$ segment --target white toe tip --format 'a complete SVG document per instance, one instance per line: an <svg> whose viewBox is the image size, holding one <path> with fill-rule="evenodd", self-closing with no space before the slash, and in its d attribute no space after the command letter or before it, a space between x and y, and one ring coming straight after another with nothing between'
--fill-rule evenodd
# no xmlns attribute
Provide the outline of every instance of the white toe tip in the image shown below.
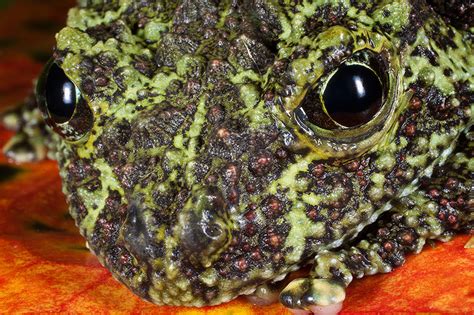
<svg viewBox="0 0 474 315"><path fill-rule="evenodd" d="M335 315L339 313L342 309L342 307L343 303L341 302L339 303L333 304L326 306L311 306L310 309L313 314L318 315Z"/></svg>
<svg viewBox="0 0 474 315"><path fill-rule="evenodd" d="M311 313L310 311L297 309L289 309L290 312L294 315L310 315Z"/></svg>

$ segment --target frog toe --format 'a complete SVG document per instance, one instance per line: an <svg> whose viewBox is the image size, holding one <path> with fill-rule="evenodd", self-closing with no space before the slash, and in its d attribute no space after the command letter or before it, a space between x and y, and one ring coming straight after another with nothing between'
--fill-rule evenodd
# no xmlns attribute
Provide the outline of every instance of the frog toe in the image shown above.
<svg viewBox="0 0 474 315"><path fill-rule="evenodd" d="M283 305L290 309L305 310L309 310L313 312L328 314L332 311L334 314L339 311L345 298L345 286L341 283L337 281L326 279L318 279L300 278L292 281L287 286L280 294L280 300Z"/></svg>
<svg viewBox="0 0 474 315"><path fill-rule="evenodd" d="M326 306L311 306L310 309L311 313L317 315L330 315L337 314L342 310L343 302L338 302L340 303L333 304Z"/></svg>
<svg viewBox="0 0 474 315"><path fill-rule="evenodd" d="M281 291L281 288L274 284L263 284L256 288L254 293L246 297L249 302L255 305L261 306L268 305L272 304L278 301L279 291Z"/></svg>
<svg viewBox="0 0 474 315"><path fill-rule="evenodd" d="M309 307L309 310L293 309L289 309L290 312L294 315L334 315L339 313L342 309L342 306L343 302L335 304L326 306L313 306Z"/></svg>

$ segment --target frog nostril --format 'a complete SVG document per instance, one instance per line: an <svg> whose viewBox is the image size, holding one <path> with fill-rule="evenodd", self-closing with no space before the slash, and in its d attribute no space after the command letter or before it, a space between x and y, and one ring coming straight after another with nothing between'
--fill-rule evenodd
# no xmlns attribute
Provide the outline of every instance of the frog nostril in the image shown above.
<svg viewBox="0 0 474 315"><path fill-rule="evenodd" d="M192 263L197 263L208 268L221 252L226 248L230 241L230 226L227 222L227 208L222 194L216 188L207 188L194 193L196 197L192 197L186 205L180 216L179 230L181 248L184 254L189 258Z"/></svg>
<svg viewBox="0 0 474 315"><path fill-rule="evenodd" d="M205 225L203 228L203 231L206 236L212 239L215 239L222 235L223 231L221 227L217 224L213 223L209 225Z"/></svg>

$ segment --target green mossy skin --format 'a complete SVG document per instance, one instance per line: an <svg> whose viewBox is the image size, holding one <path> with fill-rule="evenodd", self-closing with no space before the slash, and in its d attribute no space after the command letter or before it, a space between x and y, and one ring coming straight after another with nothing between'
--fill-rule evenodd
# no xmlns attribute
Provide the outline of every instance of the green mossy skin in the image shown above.
<svg viewBox="0 0 474 315"><path fill-rule="evenodd" d="M55 60L78 87L93 113L93 129L79 141L71 142L56 136L52 151L60 166L60 172L72 215L91 249L115 277L140 296L157 304L201 306L221 303L251 292L257 285L281 278L324 251L345 245L365 227L375 221L402 197L415 196L421 178L430 177L433 169L447 160L456 147L459 136L472 125L474 83L472 73L474 65L472 33L452 27L423 1L297 1L222 1L218 4L208 0L182 1L82 1L69 13L68 26L58 33ZM387 78L385 104L377 118L361 127L327 130L319 126L300 127L295 120L294 110L299 107L312 90L320 91L339 65L365 57L378 59ZM430 203L425 195L409 201L420 206ZM416 229L419 217L415 215L409 223ZM459 212L460 217L467 216L467 208Z"/></svg>
<svg viewBox="0 0 474 315"><path fill-rule="evenodd" d="M472 231L474 222L473 212L468 210L472 192L473 133L469 132L460 136L457 148L444 164L435 166L432 173L419 179L420 184L417 190L392 201L393 207L387 212L380 216L367 233L340 248L320 251L316 254L310 276L306 279L295 279L281 291L280 300L284 305L290 308L308 309L315 304L322 306L339 303L345 297L341 294L353 279L378 273L386 273L403 264L408 254L420 252L426 243L435 240L447 241L458 231ZM324 286L314 286L320 283Z"/></svg>

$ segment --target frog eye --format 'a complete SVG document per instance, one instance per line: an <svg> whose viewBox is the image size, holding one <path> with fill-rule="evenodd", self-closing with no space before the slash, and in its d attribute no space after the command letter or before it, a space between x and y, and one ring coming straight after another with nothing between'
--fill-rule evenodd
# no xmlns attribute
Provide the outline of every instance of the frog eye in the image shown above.
<svg viewBox="0 0 474 315"><path fill-rule="evenodd" d="M304 141L288 141L288 146L297 150L309 146L318 152L323 152L328 157L351 158L373 148L377 142L393 125L397 119L396 111L397 105L405 99L399 99L400 82L399 78L400 68L399 61L391 47L388 46L378 52L367 49L359 50L351 55L341 63L327 65L322 73L316 80L301 87L297 94L282 97L280 103L283 107L283 111L275 111L284 121L289 118L288 127L294 129L297 136L291 139L300 139ZM289 88L284 91L288 94Z"/></svg>
<svg viewBox="0 0 474 315"><path fill-rule="evenodd" d="M382 84L376 73L368 67L361 65L344 65L337 70L329 80L323 92L323 106L330 117L337 123L346 127L352 127L367 123L373 118L382 106L383 96L383 91Z"/></svg>
<svg viewBox="0 0 474 315"><path fill-rule="evenodd" d="M50 67L46 78L45 89L45 108L50 118L56 123L63 123L69 121L72 117L80 97L80 92L71 80L67 77L62 69L54 63Z"/></svg>
<svg viewBox="0 0 474 315"><path fill-rule="evenodd" d="M46 66L38 82L36 91L39 107L47 124L67 140L74 141L78 140L84 136L92 127L93 116L91 111L78 88L59 66L52 59Z"/></svg>
<svg viewBox="0 0 474 315"><path fill-rule="evenodd" d="M294 116L299 126L307 133L312 136L321 136L330 139L336 139L348 143L353 143L355 134L370 136L371 132L378 129L384 122L392 108L391 101L393 97L394 80L390 66L385 56L376 54L369 51L360 51L323 77L317 82L315 86L309 87L298 107L294 111Z"/></svg>

